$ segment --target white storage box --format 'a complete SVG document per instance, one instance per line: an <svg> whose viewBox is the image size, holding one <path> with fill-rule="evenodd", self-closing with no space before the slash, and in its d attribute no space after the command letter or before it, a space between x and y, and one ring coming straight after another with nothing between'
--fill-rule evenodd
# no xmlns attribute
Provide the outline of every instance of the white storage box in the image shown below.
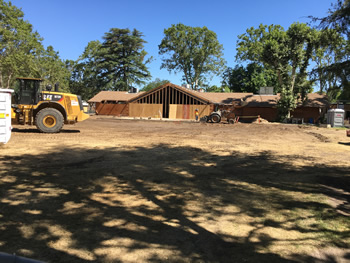
<svg viewBox="0 0 350 263"><path fill-rule="evenodd" d="M11 98L12 94L14 91L10 89L0 89L0 143L4 143L4 144L8 142L11 136L11 128L12 130L11 123Z"/></svg>

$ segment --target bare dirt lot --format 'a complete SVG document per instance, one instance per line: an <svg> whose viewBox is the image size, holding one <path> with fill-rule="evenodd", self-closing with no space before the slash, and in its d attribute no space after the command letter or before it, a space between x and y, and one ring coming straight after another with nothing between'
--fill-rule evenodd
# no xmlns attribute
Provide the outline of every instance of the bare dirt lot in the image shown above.
<svg viewBox="0 0 350 263"><path fill-rule="evenodd" d="M30 127L16 126L9 143L0 147L0 251L49 262L350 262L350 137L345 137L345 130L340 130L297 125L271 124L239 124L234 125L130 120L118 120L114 118L94 116L86 121L73 126L66 126L60 134L43 134Z"/></svg>

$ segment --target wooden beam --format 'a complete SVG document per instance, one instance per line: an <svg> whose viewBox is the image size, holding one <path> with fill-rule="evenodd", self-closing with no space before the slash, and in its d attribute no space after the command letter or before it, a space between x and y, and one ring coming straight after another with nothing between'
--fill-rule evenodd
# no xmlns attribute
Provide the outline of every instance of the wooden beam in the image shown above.
<svg viewBox="0 0 350 263"><path fill-rule="evenodd" d="M174 88L172 88L172 104L174 104Z"/></svg>
<svg viewBox="0 0 350 263"><path fill-rule="evenodd" d="M164 98L164 103L166 103L167 99L167 88L169 87L165 87ZM165 104L165 114L163 115L168 116L166 115L167 111L167 106L166 105L168 104Z"/></svg>

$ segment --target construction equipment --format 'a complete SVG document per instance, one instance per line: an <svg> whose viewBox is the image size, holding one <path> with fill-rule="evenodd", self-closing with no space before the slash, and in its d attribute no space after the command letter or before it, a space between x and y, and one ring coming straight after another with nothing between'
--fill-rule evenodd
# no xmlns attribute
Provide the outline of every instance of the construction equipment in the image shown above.
<svg viewBox="0 0 350 263"><path fill-rule="evenodd" d="M57 82L55 85L55 91L51 91L53 86L47 85L44 91L41 86L42 79L36 78L17 78L19 85L13 97L12 111L11 115L13 124L30 125L35 125L42 133L56 133L60 131L64 124L73 124L86 119L90 116L84 113L81 97L73 94L59 92L59 88Z"/></svg>
<svg viewBox="0 0 350 263"><path fill-rule="evenodd" d="M215 110L209 115L205 116L200 120L205 122L220 123L221 121L225 121L230 124L234 124L237 120L235 112L234 112L236 108L239 108L244 107L236 103L231 103L233 104L219 104L215 105Z"/></svg>

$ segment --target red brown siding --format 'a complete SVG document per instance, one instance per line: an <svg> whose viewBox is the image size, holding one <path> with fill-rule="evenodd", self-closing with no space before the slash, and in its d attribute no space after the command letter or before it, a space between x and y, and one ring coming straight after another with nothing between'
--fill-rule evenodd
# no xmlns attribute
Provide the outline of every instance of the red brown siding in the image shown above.
<svg viewBox="0 0 350 263"><path fill-rule="evenodd" d="M104 115L123 116L128 116L129 114L129 104L112 104L96 103L96 114L100 115Z"/></svg>

